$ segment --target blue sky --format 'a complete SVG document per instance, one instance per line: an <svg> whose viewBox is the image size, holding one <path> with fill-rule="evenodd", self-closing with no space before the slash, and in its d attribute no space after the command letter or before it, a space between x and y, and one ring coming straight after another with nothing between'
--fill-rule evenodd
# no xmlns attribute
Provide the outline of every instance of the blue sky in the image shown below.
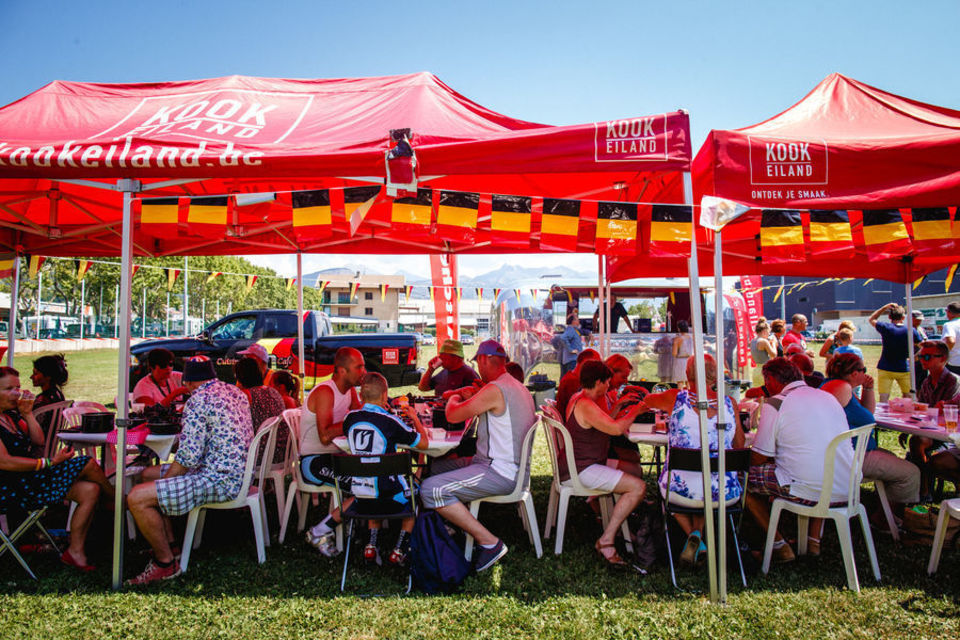
<svg viewBox="0 0 960 640"><path fill-rule="evenodd" d="M742 127L770 117L795 102L832 71L843 73L881 88L922 101L960 109L957 27L960 23L960 1L904 3L883 0L839 2L627 2L500 2L336 2L223 0L144 2L113 0L0 0L0 59L5 60L0 104L7 104L53 80L132 82L177 80L237 74L282 77L352 77L431 71L462 94L488 107L517 118L553 124L572 124L683 109L689 110L695 149L710 129ZM595 268L595 257L545 256L523 261ZM467 258L460 265L467 274L491 269L491 258ZM304 266L309 269L356 260L339 257L307 257ZM375 257L362 259L372 269L392 270L390 260ZM426 258L411 258L408 271L426 268ZM294 268L292 259L282 261L281 271Z"/></svg>

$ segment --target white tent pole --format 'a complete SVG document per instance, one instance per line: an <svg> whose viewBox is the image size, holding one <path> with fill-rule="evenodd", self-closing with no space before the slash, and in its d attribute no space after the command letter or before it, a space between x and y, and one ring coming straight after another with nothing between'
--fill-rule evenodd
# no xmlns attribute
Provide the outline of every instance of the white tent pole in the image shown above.
<svg viewBox="0 0 960 640"><path fill-rule="evenodd" d="M205 326L206 325L205 320L205 296L202 300L201 311L201 326Z"/></svg>
<svg viewBox="0 0 960 640"><path fill-rule="evenodd" d="M189 305L188 282L188 257L184 256L183 283L183 336L186 337L190 335L188 328L188 311Z"/></svg>
<svg viewBox="0 0 960 640"><path fill-rule="evenodd" d="M115 339L119 339L119 321L120 299L119 295L120 291L120 286L119 284L115 286L115 328Z"/></svg>
<svg viewBox="0 0 960 640"><path fill-rule="evenodd" d="M717 418L718 440L718 477L717 548L718 595L720 604L725 604L727 595L726 574L726 516L725 495L726 491L725 466L725 429L733 428L733 416L727 416L725 400L724 350L723 303L723 281L721 231L716 230L714 240L715 302L715 320L717 375L716 389L718 406Z"/></svg>
<svg viewBox="0 0 960 640"><path fill-rule="evenodd" d="M42 314L42 272L38 270L38 279L37 302L37 308L36 339L40 340L40 330Z"/></svg>
<svg viewBox="0 0 960 640"><path fill-rule="evenodd" d="M10 309L8 319L8 337L7 366L13 367L14 359L16 329L18 318L18 305L20 282L20 269L21 259L19 255L15 255L13 266L13 278L10 301Z"/></svg>
<svg viewBox="0 0 960 640"><path fill-rule="evenodd" d="M85 278L81 282L81 300L80 311L79 315L80 323L79 336L81 340L84 338L84 317L85 295Z"/></svg>
<svg viewBox="0 0 960 640"><path fill-rule="evenodd" d="M908 362L910 377L910 388L911 398L916 398L916 371L914 335L913 322L913 310L912 289L911 282L905 283L906 315L905 324L908 329ZM904 269L908 269L907 264Z"/></svg>
<svg viewBox="0 0 960 640"><path fill-rule="evenodd" d="M597 349L603 356L604 342L604 335L603 331L604 327L603 318L603 283L604 279L603 268L603 256L598 254L598 288L597 293L598 315L597 313L598 321L597 326L594 328L597 334Z"/></svg>
<svg viewBox="0 0 960 640"><path fill-rule="evenodd" d="M142 301L141 324L142 322L141 331L141 337L144 338L146 337L146 302L147 292L145 286L142 291Z"/></svg>
<svg viewBox="0 0 960 640"><path fill-rule="evenodd" d="M692 216L691 256L688 262L691 321L690 325L693 332L696 375L697 408L700 418L701 463L704 497L705 522L704 539L708 552L707 558L710 600L718 603L716 545L714 529L713 508L709 444L707 428L708 423L705 378L703 328L703 317L700 293L698 257L696 238L696 216ZM693 206L692 178L689 172L684 172L683 179L685 204Z"/></svg>
<svg viewBox="0 0 960 640"><path fill-rule="evenodd" d="M120 296L118 300L118 311L122 324L119 331L117 407L117 416L122 419L127 419L129 414L129 405L127 401L130 389L129 379L130 373L130 310L132 271L132 242L133 230L131 209L133 193L140 190L140 183L134 180L120 179L117 187L123 194L123 203ZM120 479L115 494L114 519L114 541L112 587L116 590L122 586L125 511L124 504L125 493L124 489L126 437L126 424L122 422L117 424L116 465L116 477ZM121 304L123 311L119 312Z"/></svg>
<svg viewBox="0 0 960 640"><path fill-rule="evenodd" d="M165 333L166 337L170 338L170 292L168 289L166 301L165 322Z"/></svg>
<svg viewBox="0 0 960 640"><path fill-rule="evenodd" d="M304 328L303 291L302 254L298 250L297 255L297 306L298 328L298 374L300 378L300 385L299 383L300 394L299 403L303 405L303 393L305 377L305 370L306 366L305 361Z"/></svg>

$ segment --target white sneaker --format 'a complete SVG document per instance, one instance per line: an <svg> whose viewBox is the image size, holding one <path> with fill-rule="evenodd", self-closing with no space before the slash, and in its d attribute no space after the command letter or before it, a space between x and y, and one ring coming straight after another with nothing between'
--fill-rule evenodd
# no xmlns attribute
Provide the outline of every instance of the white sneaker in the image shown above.
<svg viewBox="0 0 960 640"><path fill-rule="evenodd" d="M313 534L312 530L307 529L306 538L308 543L319 551L323 555L327 557L333 557L339 554L339 550L336 545L335 536L333 531L317 536Z"/></svg>

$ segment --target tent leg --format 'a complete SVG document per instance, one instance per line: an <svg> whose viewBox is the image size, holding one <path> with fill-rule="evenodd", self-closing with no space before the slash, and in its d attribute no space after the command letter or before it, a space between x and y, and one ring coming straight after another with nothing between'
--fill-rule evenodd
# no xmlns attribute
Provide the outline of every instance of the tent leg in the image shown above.
<svg viewBox="0 0 960 640"><path fill-rule="evenodd" d="M8 337L7 366L14 367L14 359L16 328L18 320L18 307L20 280L20 268L21 258L17 254L14 259L13 268L13 279L10 300L10 309L8 319Z"/></svg>
<svg viewBox="0 0 960 640"><path fill-rule="evenodd" d="M299 388L300 392L299 402L302 406L304 400L303 395L305 376L305 360L304 327L303 292L302 259L302 253L297 251L297 306L298 328L298 373L300 380Z"/></svg>
<svg viewBox="0 0 960 640"><path fill-rule="evenodd" d="M701 444L709 443L707 428L707 411L705 378L703 329L703 318L699 280L699 271L696 238L696 216L692 217L691 257L688 262L691 317L691 328L693 332L696 373L696 389L700 419L700 428ZM704 488L704 509L706 514L704 532L708 552L707 557L710 597L712 602L718 602L716 548L716 539L714 535L715 522L713 516L713 508L710 457L709 446L701 446L701 465ZM685 203L692 207L693 201L692 180L689 172L684 172L683 179Z"/></svg>
<svg viewBox="0 0 960 640"><path fill-rule="evenodd" d="M905 322L908 329L908 363L910 375L910 390L911 398L916 398L916 372L915 347L913 333L913 310L912 289L911 282L905 283L906 317ZM905 269L909 268L905 264Z"/></svg>
<svg viewBox="0 0 960 640"><path fill-rule="evenodd" d="M715 314L715 319L717 374L716 390L718 401L717 426L720 445L718 449L718 493L719 501L717 515L717 552L718 600L720 604L725 604L727 595L726 574L726 509L724 496L726 492L724 435L723 430L733 428L732 416L726 415L724 364L725 360L724 343L725 334L723 324L723 277L721 231L716 229L714 239ZM708 518L712 518L712 514L708 511Z"/></svg>
<svg viewBox="0 0 960 640"><path fill-rule="evenodd" d="M130 389L129 380L130 347L131 329L130 325L133 234L132 215L131 211L133 194L140 191L141 186L138 181L126 179L118 180L117 189L123 193L123 202L120 297L118 301L120 326L119 330L118 365L117 414L120 419L128 418L129 404L127 400ZM125 467L126 429L122 423L118 423L116 448L118 453L116 461L116 484L114 518L114 540L112 586L116 591L122 587L125 511L124 504L125 493Z"/></svg>

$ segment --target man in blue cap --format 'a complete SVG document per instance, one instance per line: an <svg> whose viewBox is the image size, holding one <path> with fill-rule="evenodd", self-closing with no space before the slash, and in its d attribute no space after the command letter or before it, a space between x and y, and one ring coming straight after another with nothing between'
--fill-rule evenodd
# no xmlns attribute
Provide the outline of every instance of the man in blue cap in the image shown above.
<svg viewBox="0 0 960 640"><path fill-rule="evenodd" d="M476 357L479 373L485 385L475 391L469 387L460 390L449 398L445 411L448 422L455 423L478 417L477 453L472 457L451 460L447 466L453 470L426 478L421 487L421 499L427 508L436 509L440 515L473 536L478 546L475 562L476 571L483 571L494 564L507 553L507 546L472 516L464 504L483 497L508 494L513 491L518 476L525 463L520 458L523 439L536 422L535 409L531 394L524 385L506 371L507 353L495 339L480 343Z"/></svg>

